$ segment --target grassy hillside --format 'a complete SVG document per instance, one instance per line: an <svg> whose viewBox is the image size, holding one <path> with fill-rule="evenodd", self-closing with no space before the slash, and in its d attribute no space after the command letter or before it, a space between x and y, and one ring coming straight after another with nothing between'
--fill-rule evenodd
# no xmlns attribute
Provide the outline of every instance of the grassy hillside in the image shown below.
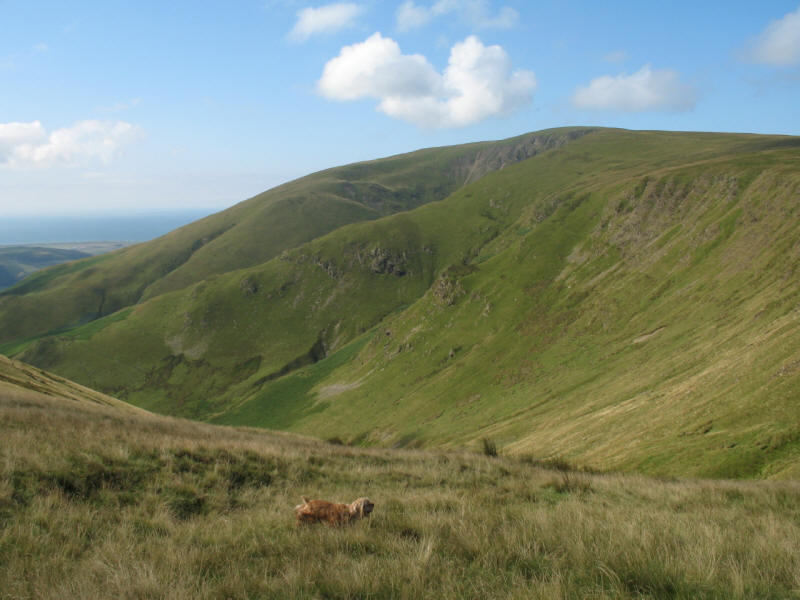
<svg viewBox="0 0 800 600"><path fill-rule="evenodd" d="M60 406L68 410L79 407L89 409L99 407L113 408L121 414L144 415L145 411L124 402L32 366L0 355L0 396L6 402L19 403L20 406L25 406L27 402L43 402L50 398L58 398Z"/></svg>
<svg viewBox="0 0 800 600"><path fill-rule="evenodd" d="M796 597L800 584L800 489L796 483L669 480L578 472L561 463L540 463L530 457L490 457L477 452L442 453L346 447L261 430L229 428L129 412L92 402L79 403L52 395L14 396L0 386L0 596L4 598L361 598L706 598L731 599ZM349 528L294 527L292 509L301 495L347 501L366 494L376 503L372 517Z"/></svg>
<svg viewBox="0 0 800 600"><path fill-rule="evenodd" d="M648 172L640 177L577 188L550 197L558 205L546 220L540 207L532 203L506 234L492 241L460 272L445 273L421 300L404 312L389 317L357 359L307 392L308 412L292 424L292 429L384 443L461 445L491 435L508 451L564 456L600 468L623 468L661 474L797 477L800 446L798 399L800 395L800 290L796 272L800 255L798 151L778 149ZM520 165L518 185L494 192L516 198L534 186L531 170ZM270 404L264 402L257 423L271 424ZM436 292L446 285L452 291L445 302Z"/></svg>
<svg viewBox="0 0 800 600"><path fill-rule="evenodd" d="M178 229L156 240L126 248L114 253L48 269L35 274L0 295L0 343L29 338L84 324L158 295L183 288L217 274L261 264L285 251L349 223L374 219L442 199L466 183L551 148L559 147L591 130L583 128L549 130L501 141L422 150L402 155L330 169L279 186L221 212Z"/></svg>
<svg viewBox="0 0 800 600"><path fill-rule="evenodd" d="M800 341L796 267L800 256L798 208L800 143L795 137L598 130L480 178L443 199L400 214L343 227L255 266L220 274L56 335L12 340L0 349L148 409L228 424L280 428L367 444L465 447L488 435L508 453L560 456L599 469L634 469L648 473L733 477L797 477L800 454Z"/></svg>
<svg viewBox="0 0 800 600"><path fill-rule="evenodd" d="M74 250L33 246L5 246L0 248L0 290L10 287L34 272L43 268L65 262L79 259L88 256L87 253Z"/></svg>

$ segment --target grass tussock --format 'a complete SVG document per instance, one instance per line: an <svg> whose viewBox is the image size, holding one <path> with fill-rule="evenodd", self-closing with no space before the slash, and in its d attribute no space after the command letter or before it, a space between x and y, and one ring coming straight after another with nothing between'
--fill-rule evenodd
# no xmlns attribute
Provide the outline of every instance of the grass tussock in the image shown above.
<svg viewBox="0 0 800 600"><path fill-rule="evenodd" d="M0 598L479 598L795 598L800 588L800 487L797 483L655 480L642 477L578 472L564 464L548 465L480 453L441 453L363 449L252 430L224 428L121 412L110 407L69 404L33 396L0 399ZM371 518L350 528L294 527L292 509L302 495L345 501L367 494L377 505Z"/></svg>
<svg viewBox="0 0 800 600"><path fill-rule="evenodd" d="M498 451L497 446L495 441L490 438L482 438L481 440L483 455L490 457L494 457L498 456Z"/></svg>

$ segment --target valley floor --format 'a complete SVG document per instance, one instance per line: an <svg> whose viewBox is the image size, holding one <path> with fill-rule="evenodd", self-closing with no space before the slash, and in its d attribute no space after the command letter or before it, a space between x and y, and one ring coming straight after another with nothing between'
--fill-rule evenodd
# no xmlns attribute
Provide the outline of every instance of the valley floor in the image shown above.
<svg viewBox="0 0 800 600"><path fill-rule="evenodd" d="M443 453L365 449L325 443L290 435L206 425L54 398L31 392L0 391L0 598L787 598L800 596L800 485L796 482L742 482L699 480L660 480L631 475L583 473L519 458L493 457L479 452ZM377 504L371 518L348 528L295 527L291 510L303 495L347 502L366 494Z"/></svg>

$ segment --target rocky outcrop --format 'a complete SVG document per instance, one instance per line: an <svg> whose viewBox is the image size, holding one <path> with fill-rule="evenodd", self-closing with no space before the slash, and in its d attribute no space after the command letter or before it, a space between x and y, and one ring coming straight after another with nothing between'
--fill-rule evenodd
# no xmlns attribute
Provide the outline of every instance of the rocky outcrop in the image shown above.
<svg viewBox="0 0 800 600"><path fill-rule="evenodd" d="M509 165L526 160L543 152L561 147L595 130L590 128L578 128L537 133L516 138L501 144L494 144L462 158L456 168L463 185L476 181L488 173L500 170Z"/></svg>

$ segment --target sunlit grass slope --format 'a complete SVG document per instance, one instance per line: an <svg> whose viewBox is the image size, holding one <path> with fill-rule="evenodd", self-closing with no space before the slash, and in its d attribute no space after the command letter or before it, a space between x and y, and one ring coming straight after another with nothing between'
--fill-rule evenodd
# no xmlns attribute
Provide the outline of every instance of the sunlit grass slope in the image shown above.
<svg viewBox="0 0 800 600"><path fill-rule="evenodd" d="M545 198L557 205L545 219L542 206L532 202L508 232L483 247L477 257L459 269L445 272L418 303L383 322L378 333L353 362L308 393L312 410L292 427L298 430L391 443L464 444L488 434L509 451L566 456L595 467L717 476L799 476L800 451L800 288L796 274L800 258L800 153L794 149L775 150L650 171L645 176L574 188ZM494 188L494 199L519 197L535 187L528 164L502 174L520 173L518 184ZM454 291L443 302L443 285ZM269 424L267 405L262 423Z"/></svg>
<svg viewBox="0 0 800 600"><path fill-rule="evenodd" d="M468 446L489 435L507 452L568 457L578 464L653 473L741 477L792 477L800 474L800 332L798 326L800 299L796 270L800 256L800 146L796 137L597 130L471 183L441 201L378 220L347 225L250 268L220 274L80 327L38 339L12 341L3 348L24 359L151 410L228 424L273 427L367 444Z"/></svg>
<svg viewBox="0 0 800 600"><path fill-rule="evenodd" d="M32 366L0 355L0 396L7 401L17 402L24 406L26 402L44 401L48 398L58 398L59 404L68 410L77 407L88 408L97 406L112 407L122 413L142 415L145 411L109 396Z"/></svg>
<svg viewBox="0 0 800 600"><path fill-rule="evenodd" d="M422 150L392 157L330 169L281 185L221 212L183 227L157 239L106 255L59 266L39 272L0 295L0 343L26 339L87 323L165 292L181 289L215 275L263 263L283 252L349 223L374 219L442 199L461 186L494 171L551 148L559 147L591 130L583 128L546 130L505 140Z"/></svg>
<svg viewBox="0 0 800 600"><path fill-rule="evenodd" d="M265 431L213 426L35 393L24 397L0 391L0 598L168 598L172 600L212 598L446 598L700 598L733 599L797 597L800 586L800 491L796 483L648 479L638 476L590 474L571 470L564 463L540 463L530 457L491 457L474 451L451 453L355 448ZM292 508L302 495L345 501L367 494L376 504L372 517L349 528L294 527Z"/></svg>

